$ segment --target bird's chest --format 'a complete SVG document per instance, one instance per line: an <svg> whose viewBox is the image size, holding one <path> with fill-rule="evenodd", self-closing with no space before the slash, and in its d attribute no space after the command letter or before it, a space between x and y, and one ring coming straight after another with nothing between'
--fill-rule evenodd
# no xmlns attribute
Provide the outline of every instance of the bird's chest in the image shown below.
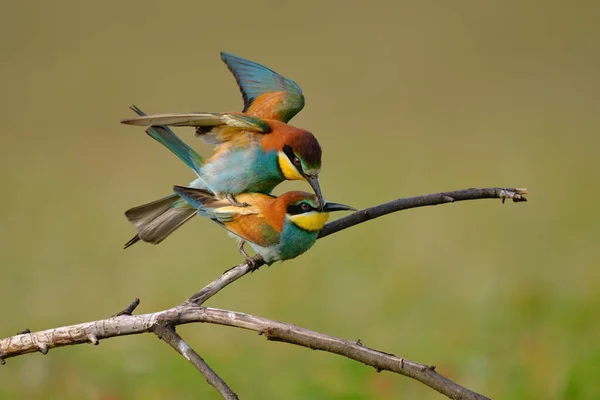
<svg viewBox="0 0 600 400"><path fill-rule="evenodd" d="M281 259L289 259L294 258L310 249L316 241L318 235L318 231L310 232L303 230L292 224L286 224L282 232L279 246L279 250Z"/></svg>
<svg viewBox="0 0 600 400"><path fill-rule="evenodd" d="M217 193L230 193L235 194L248 191L253 192L270 193L274 187L283 181L277 162L277 153L273 151L265 152L256 144L245 148L232 148L220 153L218 157L214 158L202 168L202 177L207 183L211 190Z"/></svg>

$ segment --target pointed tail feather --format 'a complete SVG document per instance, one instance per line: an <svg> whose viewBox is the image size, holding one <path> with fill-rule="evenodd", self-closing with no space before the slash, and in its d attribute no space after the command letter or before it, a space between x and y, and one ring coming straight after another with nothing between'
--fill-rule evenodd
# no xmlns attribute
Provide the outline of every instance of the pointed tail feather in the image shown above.
<svg viewBox="0 0 600 400"><path fill-rule="evenodd" d="M173 194L164 198L127 210L125 214L129 221L137 228L138 232L130 241L125 244L124 248L128 248L140 240L154 244L158 244L195 215L197 211L192 206L176 194Z"/></svg>
<svg viewBox="0 0 600 400"><path fill-rule="evenodd" d="M205 205L211 202L220 201L213 193L202 189L179 186L174 186L173 189L174 193L175 193L196 209Z"/></svg>
<svg viewBox="0 0 600 400"><path fill-rule="evenodd" d="M204 162L204 158L184 142L169 128L165 126L152 126L145 131L148 135L167 148L179 158L199 176L200 176L200 170ZM145 116L146 114L136 106L132 106L129 108L140 116Z"/></svg>
<svg viewBox="0 0 600 400"><path fill-rule="evenodd" d="M133 238L128 241L124 246L124 249L126 249L136 243L140 240L141 240L139 236L139 235L136 234Z"/></svg>

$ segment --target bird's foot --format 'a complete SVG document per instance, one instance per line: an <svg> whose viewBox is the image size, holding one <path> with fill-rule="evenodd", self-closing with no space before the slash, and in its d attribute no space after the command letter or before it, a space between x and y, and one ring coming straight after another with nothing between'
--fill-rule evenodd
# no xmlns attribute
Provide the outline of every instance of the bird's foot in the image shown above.
<svg viewBox="0 0 600 400"><path fill-rule="evenodd" d="M247 257L245 260L249 268L249 272L253 272L259 269L260 267L257 262L253 257Z"/></svg>
<svg viewBox="0 0 600 400"><path fill-rule="evenodd" d="M238 207L245 207L249 206L249 204L245 202L242 203L238 202L232 194L227 194L226 197L227 199L233 206Z"/></svg>
<svg viewBox="0 0 600 400"><path fill-rule="evenodd" d="M202 136L210 132L214 127L210 126L211 127L198 126L195 130L195 136L198 137Z"/></svg>
<svg viewBox="0 0 600 400"><path fill-rule="evenodd" d="M242 240L238 243L238 250L243 256L245 260L246 265L247 264L249 268L249 272L253 272L259 269L264 263L259 263L259 260L263 260L258 256L252 257L245 251L244 246L245 242L246 241Z"/></svg>
<svg viewBox="0 0 600 400"><path fill-rule="evenodd" d="M258 270L264 265L265 265L269 266L270 264L265 263L263 259L258 255L257 255L253 257L247 257L245 261L249 267L248 272L252 273Z"/></svg>

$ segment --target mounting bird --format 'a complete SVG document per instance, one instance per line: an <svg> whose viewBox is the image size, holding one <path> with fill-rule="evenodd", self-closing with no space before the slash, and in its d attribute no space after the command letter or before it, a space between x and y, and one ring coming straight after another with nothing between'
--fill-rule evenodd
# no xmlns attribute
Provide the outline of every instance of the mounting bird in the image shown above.
<svg viewBox="0 0 600 400"><path fill-rule="evenodd" d="M243 246L246 242L261 256L267 264L294 258L308 250L315 243L319 232L325 224L331 211L356 210L348 205L326 202L321 206L314 194L298 191L286 192L278 197L259 193L243 193L238 195L238 200L248 204L243 207L232 205L226 200L217 198L214 194L201 189L177 186L172 190L192 205L199 215L210 218L226 229L235 237L239 239L238 249L248 262L252 264L253 260L244 250Z"/></svg>
<svg viewBox="0 0 600 400"><path fill-rule="evenodd" d="M318 179L321 166L321 147L312 132L292 126L286 123L304 107L304 97L300 88L295 82L260 64L226 53L221 53L221 57L235 77L244 99L244 108L242 112L145 115L138 107L132 107L139 117L120 121L126 124L149 126L146 133L169 149L196 173L198 178L190 183L191 187L212 191L218 198L227 198L232 205L244 206L235 196L244 192L270 193L283 180L307 180L317 196L317 208L323 201ZM157 244L197 213L189 204L173 194L161 199L128 210L125 215L136 227L139 233L126 244L126 248L140 240ZM167 126L196 126L196 134L206 142L216 144L216 151L210 158L204 158L186 144Z"/></svg>

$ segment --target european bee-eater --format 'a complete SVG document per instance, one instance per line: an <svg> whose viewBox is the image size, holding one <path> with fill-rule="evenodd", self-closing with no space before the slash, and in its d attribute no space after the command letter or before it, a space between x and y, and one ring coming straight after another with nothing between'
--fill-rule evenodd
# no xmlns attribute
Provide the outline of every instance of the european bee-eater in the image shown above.
<svg viewBox="0 0 600 400"><path fill-rule="evenodd" d="M164 114L147 116L137 108L132 108L140 117L121 121L127 124L149 126L147 133L174 153L196 173L198 178L190 183L191 187L208 190L220 198L226 198L234 205L244 205L235 196L244 192L270 193L283 180L307 180L317 195L318 207L323 201L318 179L321 165L321 148L315 137L308 131L288 125L287 122L303 108L304 96L296 83L261 65L227 53L221 53L221 57L235 77L244 99L243 112L215 113ZM127 247L141 239L155 244L160 242L181 225L195 215L196 211L176 195L172 195L129 210L125 214L137 228L139 233L125 246ZM217 144L215 154L205 159L187 145L167 126L196 126L196 134L206 142Z"/></svg>
<svg viewBox="0 0 600 400"><path fill-rule="evenodd" d="M173 191L195 207L199 215L210 218L228 230L231 234L239 239L238 250L243 254L247 261L252 261L242 247L247 242L264 260L269 265L276 261L292 259L308 250L315 242L320 231L328 219L329 212L343 210L355 210L350 206L334 203L326 203L321 206L314 194L298 191L286 192L278 197L259 193L243 193L238 195L238 201L244 201L247 205L243 207L233 205L226 200L217 198L214 194L201 189L175 186Z"/></svg>

